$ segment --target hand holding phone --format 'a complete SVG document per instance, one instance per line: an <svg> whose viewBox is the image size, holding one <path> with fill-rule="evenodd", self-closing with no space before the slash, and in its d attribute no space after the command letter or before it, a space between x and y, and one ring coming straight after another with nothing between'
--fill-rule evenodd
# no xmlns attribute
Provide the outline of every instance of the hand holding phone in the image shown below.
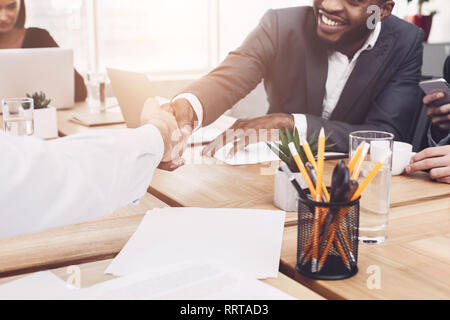
<svg viewBox="0 0 450 320"><path fill-rule="evenodd" d="M435 79L437 80L422 81L419 85L427 95L424 97L423 102L427 107L427 114L431 119L433 124L433 128L441 131L447 133L450 129L450 85L443 79Z"/></svg>

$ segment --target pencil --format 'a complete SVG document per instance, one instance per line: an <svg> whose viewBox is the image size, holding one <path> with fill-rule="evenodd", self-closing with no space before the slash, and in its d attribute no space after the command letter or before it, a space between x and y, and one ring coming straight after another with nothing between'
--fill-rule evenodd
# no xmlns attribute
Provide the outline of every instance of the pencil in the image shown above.
<svg viewBox="0 0 450 320"><path fill-rule="evenodd" d="M324 130L322 127L318 138L318 157L317 170L316 195L315 200L320 203L322 191L321 193L323 178L324 159L325 139L325 135ZM313 236L313 244L312 263L311 267L313 272L318 272L317 265L319 250L320 224L320 208L316 206L314 215Z"/></svg>
<svg viewBox="0 0 450 320"><path fill-rule="evenodd" d="M340 223L344 216L346 215L350 208L342 209L337 216L336 221L332 223L329 232L330 235L327 240L324 251L319 261L318 271L320 271L324 264L327 257L335 236L336 234L336 224L340 225ZM349 201L354 201L360 197L363 192L369 184L375 177L381 168L383 164L382 162L378 162L355 192Z"/></svg>
<svg viewBox="0 0 450 320"><path fill-rule="evenodd" d="M300 140L300 143L307 157L309 162L312 165L315 172L318 172L318 168L313 154L309 144L303 136L302 136ZM330 200L330 196L326 187L325 183L322 183L322 188L326 201L329 202Z"/></svg>
<svg viewBox="0 0 450 320"><path fill-rule="evenodd" d="M363 141L357 148L357 149L353 157L349 163L348 166L349 172L352 173L354 167L360 156L362 151L365 144L365 141Z"/></svg>
<svg viewBox="0 0 450 320"><path fill-rule="evenodd" d="M370 145L366 143L365 143L362 149L361 155L360 156L358 160L357 160L352 173L351 180L358 180L362 166L364 162L366 157L369 150Z"/></svg>
<svg viewBox="0 0 450 320"><path fill-rule="evenodd" d="M312 196L315 198L315 189L313 184L302 161L299 155L294 143L292 142L290 143L289 144L289 148L292 155L297 165L297 166L305 181Z"/></svg>

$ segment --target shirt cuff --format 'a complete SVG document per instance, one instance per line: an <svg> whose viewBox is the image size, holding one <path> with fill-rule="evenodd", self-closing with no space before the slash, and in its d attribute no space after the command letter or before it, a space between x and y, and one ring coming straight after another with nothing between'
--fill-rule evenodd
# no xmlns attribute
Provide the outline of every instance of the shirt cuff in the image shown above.
<svg viewBox="0 0 450 320"><path fill-rule="evenodd" d="M294 122L295 126L297 129L300 137L302 137L303 136L306 140L307 138L307 120L305 115L303 114L292 114L292 115L294 118Z"/></svg>
<svg viewBox="0 0 450 320"><path fill-rule="evenodd" d="M185 99L190 103L196 115L198 120L196 124L194 124L194 128L193 130L194 132L199 129L202 125L203 119L203 108L201 103L197 97L193 94L189 93L184 93L179 95L178 95L174 98L171 100L173 101L184 98Z"/></svg>
<svg viewBox="0 0 450 320"><path fill-rule="evenodd" d="M140 144L144 149L141 154L150 153L156 155L158 159L158 163L160 162L163 156L165 149L163 138L160 131L153 125L145 125L138 128L134 129L138 133L140 134L140 138L142 137Z"/></svg>

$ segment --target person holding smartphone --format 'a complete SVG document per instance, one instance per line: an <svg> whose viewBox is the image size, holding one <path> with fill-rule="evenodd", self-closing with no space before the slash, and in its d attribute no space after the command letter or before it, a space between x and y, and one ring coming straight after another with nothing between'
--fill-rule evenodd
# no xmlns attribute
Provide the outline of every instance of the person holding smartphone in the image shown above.
<svg viewBox="0 0 450 320"><path fill-rule="evenodd" d="M442 104L443 99L446 99L446 94L443 92L435 92L425 96L422 101L427 107L427 114L431 119L431 124L428 133L428 142L430 147L415 155L412 159L411 164L406 168L407 173L412 173L418 171L429 170L430 178L441 182L450 184L450 103ZM450 55L446 61L444 69L444 75L448 83L450 79Z"/></svg>

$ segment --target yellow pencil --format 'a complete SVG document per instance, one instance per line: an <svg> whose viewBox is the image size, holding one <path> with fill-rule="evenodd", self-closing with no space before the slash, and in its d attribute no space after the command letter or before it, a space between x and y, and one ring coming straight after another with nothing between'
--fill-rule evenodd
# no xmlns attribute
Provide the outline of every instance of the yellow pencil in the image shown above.
<svg viewBox="0 0 450 320"><path fill-rule="evenodd" d="M317 170L316 197L316 201L321 201L321 197L323 180L324 160L325 142L325 133L323 128L322 128L319 135L318 142Z"/></svg>
<svg viewBox="0 0 450 320"><path fill-rule="evenodd" d="M310 192L314 199L316 198L316 192L313 184L302 161L293 142L289 143L289 148L292 155L307 185Z"/></svg>
<svg viewBox="0 0 450 320"><path fill-rule="evenodd" d="M302 136L300 140L300 143L309 161L313 167L316 173L318 172L318 168L313 154L309 144L303 136ZM330 200L330 196L328 191L324 182L322 182L322 190L324 194L326 201L329 202Z"/></svg>
<svg viewBox="0 0 450 320"><path fill-rule="evenodd" d="M323 254L319 261L318 271L320 271L323 266L325 262L332 244L336 235L337 228L336 225L340 225L342 219L346 215L350 208L347 208L340 211L337 218L337 222L333 223L329 231L329 236L327 240ZM375 177L383 165L383 162L378 162L374 167L369 174L358 188L353 195L350 200L354 201L360 197L363 192L369 184ZM326 236L328 235L323 235Z"/></svg>
<svg viewBox="0 0 450 320"><path fill-rule="evenodd" d="M383 163L382 162L378 162L374 167L369 174L355 192L352 198L351 197L351 201L353 201L359 198L368 185L375 177L383 165Z"/></svg>
<svg viewBox="0 0 450 320"><path fill-rule="evenodd" d="M362 150L361 154L354 167L351 178L353 180L358 180L362 166L364 162L370 147L370 145L366 143L365 143L362 149Z"/></svg>
<svg viewBox="0 0 450 320"><path fill-rule="evenodd" d="M316 196L315 200L320 203L322 191L321 193L323 179L324 159L325 140L325 136L324 129L322 128L319 135L318 142L318 156L317 171L316 192ZM314 215L313 234L313 246L311 272L317 272L318 268L317 264L318 260L319 250L320 224L320 219L321 211L319 207L316 207Z"/></svg>
<svg viewBox="0 0 450 320"><path fill-rule="evenodd" d="M363 141L357 148L356 152L351 160L348 165L348 167L350 174L351 174L356 163L358 161L363 149L365 142Z"/></svg>

